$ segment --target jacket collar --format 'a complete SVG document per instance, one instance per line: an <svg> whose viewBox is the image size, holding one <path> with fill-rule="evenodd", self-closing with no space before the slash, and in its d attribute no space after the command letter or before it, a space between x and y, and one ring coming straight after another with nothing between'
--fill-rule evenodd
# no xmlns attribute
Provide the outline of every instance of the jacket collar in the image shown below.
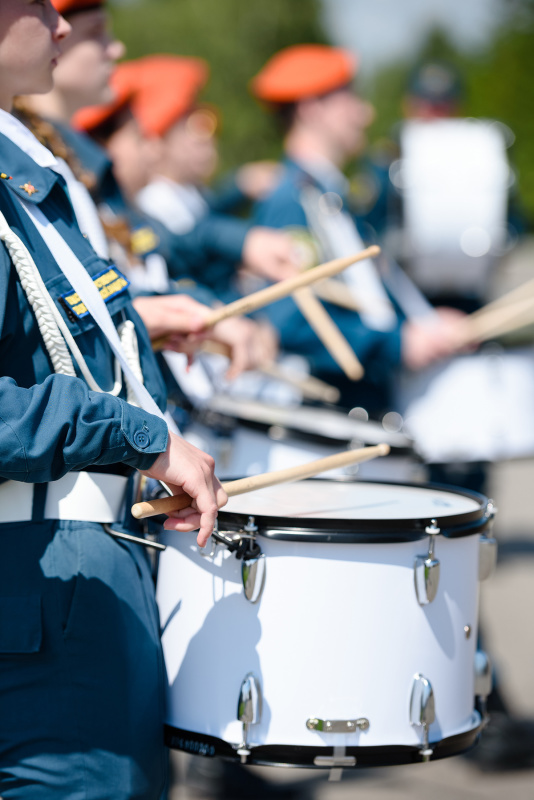
<svg viewBox="0 0 534 800"><path fill-rule="evenodd" d="M17 143L13 141L11 137L0 131L0 178L8 187L12 191L20 197L27 201L39 204L47 197L57 182L62 180L59 175L49 168L42 166ZM53 159L51 153L49 158Z"/></svg>

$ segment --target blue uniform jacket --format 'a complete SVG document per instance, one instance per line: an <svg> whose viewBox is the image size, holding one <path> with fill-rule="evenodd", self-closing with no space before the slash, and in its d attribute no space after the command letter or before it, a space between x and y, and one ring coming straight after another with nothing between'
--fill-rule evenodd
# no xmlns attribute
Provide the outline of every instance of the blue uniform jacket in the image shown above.
<svg viewBox="0 0 534 800"><path fill-rule="evenodd" d="M360 404L377 415L391 407L392 375L401 358L400 319L396 328L386 332L373 330L364 325L358 314L325 302L326 308L349 342L365 369L364 379L356 383L347 380L290 297L267 307L264 311L280 333L282 347L288 351L297 352L307 357L314 374L338 386L342 393L341 404L350 407ZM299 165L291 160L286 160L283 178L271 195L256 205L253 216L255 224L281 228L302 228L308 225L300 197L303 188L311 183L326 192L330 188L322 186Z"/></svg>
<svg viewBox="0 0 534 800"><path fill-rule="evenodd" d="M170 231L162 224L137 209L127 202L113 174L112 164L104 150L88 136L54 121L55 126L66 143L75 153L83 167L95 175L96 185L92 192L96 204L107 204L115 214L126 217L134 233L134 243L139 242L138 255L142 256L156 250L163 256L167 263L170 275L174 279L189 277L207 286L220 296L224 294L235 271L236 266L241 260L244 241L250 227L249 222L214 211L201 220L189 233L179 235Z"/></svg>
<svg viewBox="0 0 534 800"><path fill-rule="evenodd" d="M33 313L4 245L0 249L0 348L1 372L0 477L22 481L41 482L57 479L71 469L122 462L141 469L147 468L166 447L167 431L164 421L107 394L90 391L84 380L54 374ZM72 289L17 200L17 195L38 205L59 231L91 274L97 275L109 269L109 264L100 260L79 230L65 192L63 179L51 170L41 168L6 137L0 134L0 161L2 173L11 177L0 181L0 206L10 226L28 247L52 296L84 355L91 371L100 386L107 391L113 386L113 359L107 342L89 315L79 318L66 310L64 297L72 294ZM108 308L117 325L127 317L135 321L139 340L141 361L147 387L162 409L166 403L165 387L156 364L145 328L133 308L127 290L107 299ZM30 196L20 187L31 183L37 191Z"/></svg>

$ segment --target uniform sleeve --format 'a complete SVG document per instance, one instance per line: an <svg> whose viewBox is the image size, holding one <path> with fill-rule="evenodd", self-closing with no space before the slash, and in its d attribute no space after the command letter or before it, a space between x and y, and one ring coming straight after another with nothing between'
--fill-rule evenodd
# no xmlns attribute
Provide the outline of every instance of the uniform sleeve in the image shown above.
<svg viewBox="0 0 534 800"><path fill-rule="evenodd" d="M41 384L28 388L19 387L12 378L0 377L0 477L26 482L44 482L58 479L69 471L83 469L91 465L107 465L121 462L139 469L148 469L160 453L166 450L168 434L167 425L163 420L110 395L91 391L82 380L64 375L51 375Z"/></svg>

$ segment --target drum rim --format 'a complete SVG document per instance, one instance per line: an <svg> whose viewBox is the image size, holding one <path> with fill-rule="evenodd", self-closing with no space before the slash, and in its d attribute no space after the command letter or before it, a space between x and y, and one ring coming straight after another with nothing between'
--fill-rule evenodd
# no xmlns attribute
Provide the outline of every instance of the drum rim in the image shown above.
<svg viewBox="0 0 534 800"><path fill-rule="evenodd" d="M361 543L385 544L417 541L428 536L426 529L434 520L444 538L460 538L473 535L484 530L488 525L491 518L487 513L488 497L477 492L446 484L368 480L353 479L347 476L306 479L312 481L339 483L375 484L443 491L464 496L477 502L479 508L445 517L440 516L399 519L360 520L337 518L330 520L308 517L304 520L279 516L254 515L258 536L272 540L343 544ZM227 511L223 508L219 512L219 528L240 531L248 521L251 513Z"/></svg>
<svg viewBox="0 0 534 800"><path fill-rule="evenodd" d="M284 425L268 424L253 420L238 418L234 427L240 427L260 433L268 437L269 441L274 444L283 444L293 441L332 447L341 448L343 444L354 446L369 446L374 445L375 441L356 437L352 439L327 436L323 434L310 432ZM410 456L415 462L423 463L422 459L413 446L401 446L393 444L389 444L392 456ZM274 427L284 435L274 437L270 432ZM383 440L387 441L388 435L384 430Z"/></svg>
<svg viewBox="0 0 534 800"><path fill-rule="evenodd" d="M247 763L254 765L303 767L323 770L312 762L316 756L332 756L332 747L319 747L295 745L260 745L251 747ZM206 757L218 756L228 760L236 760L240 758L233 746L224 740L212 735L189 731L164 723L164 737L166 746ZM390 766L422 762L421 745L346 746L345 755L356 757L356 766ZM472 720L473 724L469 729L429 744L433 751L430 760L435 760L459 754L471 748L477 741L485 725L478 712L474 711ZM181 738L184 746L180 747L177 743Z"/></svg>

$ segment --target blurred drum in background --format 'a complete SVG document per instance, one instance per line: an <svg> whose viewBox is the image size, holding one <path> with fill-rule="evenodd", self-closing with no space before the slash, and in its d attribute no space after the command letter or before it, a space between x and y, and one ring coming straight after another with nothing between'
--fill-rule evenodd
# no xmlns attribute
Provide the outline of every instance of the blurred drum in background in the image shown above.
<svg viewBox="0 0 534 800"><path fill-rule="evenodd" d="M441 487L316 479L264 489L234 498L219 512L218 528L205 549L198 548L194 534L162 533L167 548L160 558L157 591L168 680L165 742L171 747L206 756L220 756L253 764L272 764L328 768L409 763L458 754L474 743L484 723L475 706L475 695L486 696L490 690L488 659L477 650L478 581L487 577L495 542L486 536L494 510L483 495Z"/></svg>
<svg viewBox="0 0 534 800"><path fill-rule="evenodd" d="M221 449L217 461L217 475L223 478L257 474L299 465L344 450L385 442L391 446L391 453L386 457L339 470L332 474L368 479L419 481L425 480L425 471L409 437L388 427L380 423L366 420L334 408L309 406L296 404L274 405L222 395L213 397L205 410L210 427L217 429L217 418L231 430L231 447L224 453ZM361 414L365 415L364 409L357 409Z"/></svg>
<svg viewBox="0 0 534 800"><path fill-rule="evenodd" d="M188 371L178 372L181 385L195 406L183 435L187 440L215 457L217 474L220 479L231 479L299 465L346 449L386 442L392 448L389 456L346 468L335 474L355 476L367 479L416 481L421 482L426 479L425 469L409 437L397 430L398 414L386 415L383 423L369 421L363 408L349 413L324 404L309 406L302 403L302 395L295 387L258 372L245 373L230 384L224 380L223 373L228 361L220 356L202 354ZM283 363L295 373L306 376L301 357L286 357ZM185 364L185 358L177 354L176 365Z"/></svg>
<svg viewBox="0 0 534 800"><path fill-rule="evenodd" d="M528 457L534 455L534 419L532 402L534 397L534 349L504 350L496 344L476 354L457 357L446 363L429 368L423 372L404 375L399 383L398 408L404 419L404 430L413 438L417 451L427 463L494 461Z"/></svg>
<svg viewBox="0 0 534 800"><path fill-rule="evenodd" d="M400 138L401 156L390 168L391 180L401 195L403 223L399 255L415 283L431 298L455 295L481 299L486 296L491 269L507 244L507 215L508 195L513 176L505 153L515 137L507 127L498 122L472 119L406 120L402 125Z"/></svg>

